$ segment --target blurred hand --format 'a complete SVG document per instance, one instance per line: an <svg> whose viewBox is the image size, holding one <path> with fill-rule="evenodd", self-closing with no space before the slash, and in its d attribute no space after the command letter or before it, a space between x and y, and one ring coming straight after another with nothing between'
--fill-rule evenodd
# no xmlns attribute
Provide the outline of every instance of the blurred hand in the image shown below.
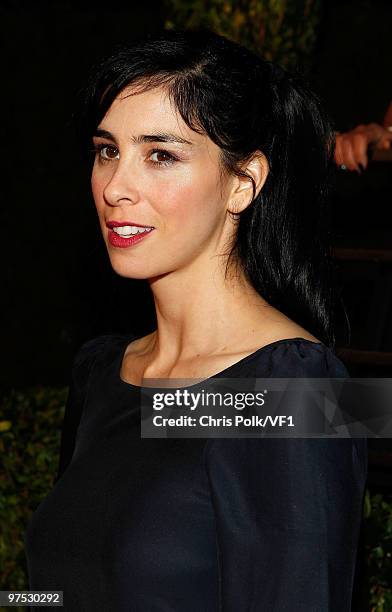
<svg viewBox="0 0 392 612"><path fill-rule="evenodd" d="M343 165L346 169L361 172L361 170L366 169L368 164L368 148L379 149L390 149L392 138L392 131L376 123L371 123L367 125L359 125L351 131L336 134L335 156L335 161L339 166Z"/></svg>

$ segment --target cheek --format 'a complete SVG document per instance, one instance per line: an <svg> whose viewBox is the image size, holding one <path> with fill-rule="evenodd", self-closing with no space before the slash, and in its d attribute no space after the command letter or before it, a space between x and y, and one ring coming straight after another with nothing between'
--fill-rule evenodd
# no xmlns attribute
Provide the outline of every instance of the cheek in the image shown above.
<svg viewBox="0 0 392 612"><path fill-rule="evenodd" d="M216 181L208 177L204 176L197 180L171 182L154 194L155 207L164 225L165 229L169 231L173 229L181 229L183 232L188 229L197 234L204 233L206 228L210 227L215 224L219 213L219 195L217 192Z"/></svg>
<svg viewBox="0 0 392 612"><path fill-rule="evenodd" d="M165 246L164 253L166 264L170 266L186 265L210 246L213 248L217 241L223 221L222 207L216 189L216 185L209 185L201 180L191 185L170 186L170 191L162 192L157 204L154 208L160 223L160 236Z"/></svg>

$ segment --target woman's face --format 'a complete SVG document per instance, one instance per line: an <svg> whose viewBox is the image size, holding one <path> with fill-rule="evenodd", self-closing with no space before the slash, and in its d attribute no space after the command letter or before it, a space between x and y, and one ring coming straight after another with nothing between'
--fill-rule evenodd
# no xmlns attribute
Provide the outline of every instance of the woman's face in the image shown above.
<svg viewBox="0 0 392 612"><path fill-rule="evenodd" d="M211 265L211 257L228 247L227 242L235 229L226 209L230 208L228 198L231 179L222 187L219 171L219 149L207 136L198 134L191 130L172 106L163 89L158 88L126 97L132 89L125 90L117 97L98 127L93 139L96 155L91 177L93 195L102 231L113 269L121 276L142 279L150 278L182 269L197 272ZM128 227L134 224L155 228L134 238L126 238L136 228L126 227L117 231L127 236L121 237L107 226L114 221Z"/></svg>

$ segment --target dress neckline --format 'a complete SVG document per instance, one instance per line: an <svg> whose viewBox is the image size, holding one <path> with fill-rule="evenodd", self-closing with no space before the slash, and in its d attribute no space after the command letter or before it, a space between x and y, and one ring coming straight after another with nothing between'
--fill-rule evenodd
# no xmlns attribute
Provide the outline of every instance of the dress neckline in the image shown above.
<svg viewBox="0 0 392 612"><path fill-rule="evenodd" d="M221 377L228 372L236 367L241 365L254 358L260 354L268 351L283 343L304 343L316 346L328 348L323 342L316 342L300 337L295 337L293 338L286 338L275 341L262 346L224 369L207 378L203 379L194 385L188 385L183 388L192 388L205 382L205 383L216 377ZM121 369L126 349L130 341L138 339L143 336L136 336L128 334L124 336L124 344L122 341L121 343L115 370L116 372L116 376L120 384L131 389L140 391L143 387L139 385L135 385L125 380L121 377ZM155 390L162 390L162 387L148 387L148 389ZM164 387L168 390L172 389L176 389L179 387Z"/></svg>

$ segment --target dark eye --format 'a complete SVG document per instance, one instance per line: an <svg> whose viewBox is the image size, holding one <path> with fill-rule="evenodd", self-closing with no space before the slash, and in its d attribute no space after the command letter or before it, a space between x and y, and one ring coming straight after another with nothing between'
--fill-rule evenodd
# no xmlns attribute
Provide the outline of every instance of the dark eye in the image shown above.
<svg viewBox="0 0 392 612"><path fill-rule="evenodd" d="M99 157L101 161L108 161L119 158L119 154L118 149L113 145L103 144L99 144L94 147L94 150Z"/></svg>
<svg viewBox="0 0 392 612"><path fill-rule="evenodd" d="M154 165L162 166L163 165L169 165L175 162L177 159L176 157L167 151L162 149L156 149L152 151L151 150L150 158L154 155L161 156L165 159L161 160L151 160Z"/></svg>

